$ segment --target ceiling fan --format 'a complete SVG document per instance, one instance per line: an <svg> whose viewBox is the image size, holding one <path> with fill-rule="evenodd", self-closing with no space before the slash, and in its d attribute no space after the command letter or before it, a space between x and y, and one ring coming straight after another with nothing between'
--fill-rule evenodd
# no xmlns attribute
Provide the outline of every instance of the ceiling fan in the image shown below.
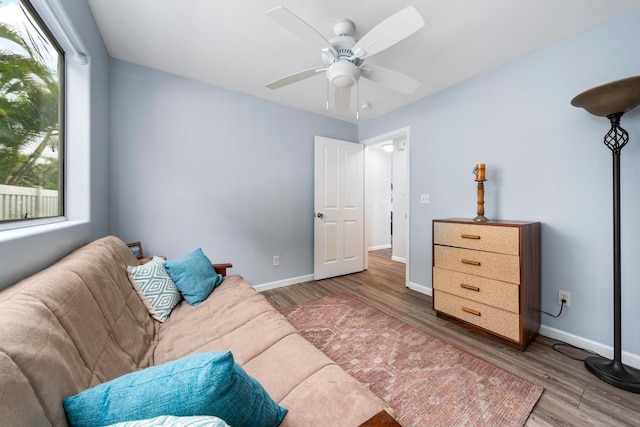
<svg viewBox="0 0 640 427"><path fill-rule="evenodd" d="M411 94L419 88L420 83L412 78L398 72L376 65L364 65L364 60L392 46L408 37L423 27L425 23L421 16L414 7L410 6L394 14L373 28L359 40L355 40L352 35L356 25L351 20L344 18L336 21L333 28L335 37L328 40L307 23L284 7L277 7L267 11L266 14L287 29L321 52L323 65L295 73L266 84L266 88L275 89L324 73L327 80L327 94L331 85L334 89L334 100L336 112L348 111L351 103L351 88L358 83L360 76L402 93ZM327 108L329 108L329 103L327 98Z"/></svg>

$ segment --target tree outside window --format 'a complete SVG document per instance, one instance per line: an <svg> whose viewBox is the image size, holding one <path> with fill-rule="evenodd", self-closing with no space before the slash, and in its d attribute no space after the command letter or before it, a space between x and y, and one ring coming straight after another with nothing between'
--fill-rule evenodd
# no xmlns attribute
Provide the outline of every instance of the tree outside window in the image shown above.
<svg viewBox="0 0 640 427"><path fill-rule="evenodd" d="M63 215L63 134L63 84L64 56L59 46L28 2L16 0L0 0L0 222L59 216Z"/></svg>

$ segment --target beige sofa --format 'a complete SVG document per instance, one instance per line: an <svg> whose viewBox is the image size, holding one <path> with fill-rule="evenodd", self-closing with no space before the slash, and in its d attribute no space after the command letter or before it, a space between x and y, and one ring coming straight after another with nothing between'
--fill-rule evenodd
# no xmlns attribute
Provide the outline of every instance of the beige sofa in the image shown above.
<svg viewBox="0 0 640 427"><path fill-rule="evenodd" d="M152 319L128 279L126 266L137 264L137 260L122 241L114 237L105 237L79 249L50 267L0 292L0 423L9 426L68 426L62 403L64 398L123 374L199 352L231 350L236 361L262 384L271 397L289 411L281 426L358 426L382 410L392 411L387 405L299 335L280 313L239 276L230 276L200 305L190 306L183 300L164 324Z"/></svg>

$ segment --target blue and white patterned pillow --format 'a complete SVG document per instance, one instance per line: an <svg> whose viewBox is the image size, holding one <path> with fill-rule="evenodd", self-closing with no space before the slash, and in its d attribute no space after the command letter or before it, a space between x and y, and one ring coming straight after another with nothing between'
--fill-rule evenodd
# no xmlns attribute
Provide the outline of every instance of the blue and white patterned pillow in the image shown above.
<svg viewBox="0 0 640 427"><path fill-rule="evenodd" d="M219 418L214 416L187 416L181 417L164 415L157 417L143 420L129 421L112 424L108 427L229 427L229 425Z"/></svg>
<svg viewBox="0 0 640 427"><path fill-rule="evenodd" d="M162 263L163 259L154 255L152 260L145 264L138 266L127 266L129 278L141 299L147 308L151 316L155 319L161 322L166 321L174 307L181 301L182 295L171 278L167 273Z"/></svg>

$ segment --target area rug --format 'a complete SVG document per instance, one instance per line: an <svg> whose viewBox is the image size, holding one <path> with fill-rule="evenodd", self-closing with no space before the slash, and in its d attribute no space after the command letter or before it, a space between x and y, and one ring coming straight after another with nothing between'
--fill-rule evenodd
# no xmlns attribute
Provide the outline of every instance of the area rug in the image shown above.
<svg viewBox="0 0 640 427"><path fill-rule="evenodd" d="M303 336L338 364L389 404L394 409L398 421L404 426L522 426L542 393L543 388L495 366L442 341L351 296L339 294L284 309L281 311Z"/></svg>

